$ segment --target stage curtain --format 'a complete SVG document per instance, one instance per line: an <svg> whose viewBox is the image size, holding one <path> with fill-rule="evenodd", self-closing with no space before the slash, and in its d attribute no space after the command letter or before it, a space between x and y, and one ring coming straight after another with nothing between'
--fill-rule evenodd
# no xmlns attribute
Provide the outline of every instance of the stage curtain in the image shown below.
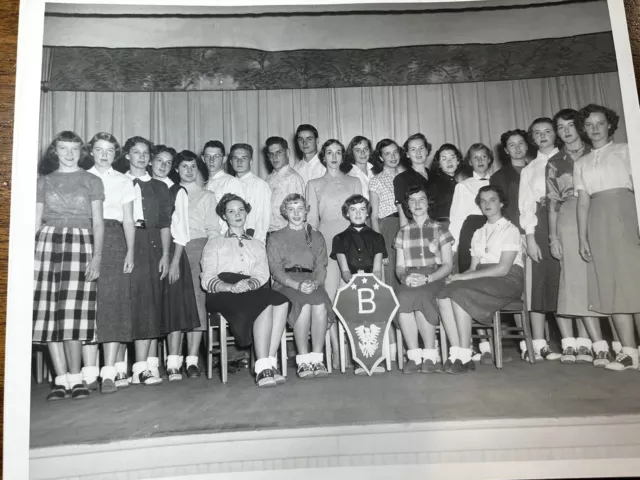
<svg viewBox="0 0 640 480"><path fill-rule="evenodd" d="M376 142L386 136L402 143L412 133L423 132L436 149L444 142L455 143L463 152L474 142L483 142L498 151L500 134L515 127L526 129L534 117L551 116L561 108L579 108L591 102L605 105L614 109L623 117L621 92L617 73L596 74L510 81L409 86L290 90L125 93L85 92L51 92L50 111L44 109L42 124L50 123L50 129L42 129L41 145L45 149L54 133L68 129L74 130L85 140L100 131L112 132L121 142L134 135L141 135L157 143L164 143L179 150L188 149L199 153L204 143L211 139L222 140L228 149L232 143L243 142L251 144L255 150L252 171L265 178L269 171L260 152L265 140L272 135L282 136L291 143L295 129L300 123L310 123L318 128L321 142L335 137L346 145L354 135L364 135ZM615 140L627 141L623 118Z"/></svg>

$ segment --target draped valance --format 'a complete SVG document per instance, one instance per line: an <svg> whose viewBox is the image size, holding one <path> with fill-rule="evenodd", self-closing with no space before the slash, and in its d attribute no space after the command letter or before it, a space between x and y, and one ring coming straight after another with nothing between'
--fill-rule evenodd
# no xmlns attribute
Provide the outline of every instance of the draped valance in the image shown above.
<svg viewBox="0 0 640 480"><path fill-rule="evenodd" d="M405 46L395 48L273 51L239 48L199 47L150 49L146 48L123 48L51 47L51 73L46 88L59 91L97 91L124 92L147 91L272 90L440 84L513 80L611 72L617 71L615 52L611 31L567 37L492 44Z"/></svg>

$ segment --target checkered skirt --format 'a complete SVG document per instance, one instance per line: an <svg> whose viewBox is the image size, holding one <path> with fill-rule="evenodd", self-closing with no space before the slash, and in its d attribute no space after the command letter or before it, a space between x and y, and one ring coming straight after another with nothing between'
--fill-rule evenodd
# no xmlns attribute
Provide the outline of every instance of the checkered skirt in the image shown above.
<svg viewBox="0 0 640 480"><path fill-rule="evenodd" d="M85 282L85 269L92 255L93 245L93 235L90 229L44 226L37 232L35 254L33 321L33 341L39 343L69 340L95 341L97 288L97 282Z"/></svg>

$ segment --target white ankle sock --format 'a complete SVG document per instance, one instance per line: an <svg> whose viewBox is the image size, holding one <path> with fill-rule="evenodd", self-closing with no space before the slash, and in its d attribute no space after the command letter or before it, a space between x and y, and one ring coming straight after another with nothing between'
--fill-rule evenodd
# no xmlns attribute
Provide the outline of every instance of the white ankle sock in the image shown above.
<svg viewBox="0 0 640 480"><path fill-rule="evenodd" d="M533 343L534 350L536 354L540 354L540 352L543 348L547 346L547 343L545 339L534 339L532 343Z"/></svg>
<svg viewBox="0 0 640 480"><path fill-rule="evenodd" d="M422 349L418 348L416 349L411 349L407 351L407 359L412 360L419 365L422 363Z"/></svg>
<svg viewBox="0 0 640 480"><path fill-rule="evenodd" d="M88 367L83 367L81 370L82 377L84 381L88 384L92 383L92 382L96 381L99 374L99 368L96 366L86 366Z"/></svg>
<svg viewBox="0 0 640 480"><path fill-rule="evenodd" d="M67 382L71 388L78 384L82 384L83 380L82 373L74 374L67 373Z"/></svg>
<svg viewBox="0 0 640 480"><path fill-rule="evenodd" d="M604 351L608 351L609 347L607 341L605 340L601 340L599 341L593 342L592 346L594 353L598 354L600 352Z"/></svg>
<svg viewBox="0 0 640 480"><path fill-rule="evenodd" d="M306 363L307 364L311 363L310 362L310 354L304 354L300 355L296 355L296 362L297 366L299 366Z"/></svg>
<svg viewBox="0 0 640 480"><path fill-rule="evenodd" d="M257 360L255 364L255 371L256 375L257 375L263 371L272 368L269 360L267 356L266 358L262 358Z"/></svg>
<svg viewBox="0 0 640 480"><path fill-rule="evenodd" d="M127 374L127 363L125 362L116 362L115 365L116 370L118 373L122 373Z"/></svg>
<svg viewBox="0 0 640 480"><path fill-rule="evenodd" d="M178 355L168 355L167 358L167 369L180 369L182 362L182 357Z"/></svg>
<svg viewBox="0 0 640 480"><path fill-rule="evenodd" d="M449 359L452 363L453 362L458 358L458 353L459 347L455 346L451 346L449 349Z"/></svg>
<svg viewBox="0 0 640 480"><path fill-rule="evenodd" d="M132 371L133 371L133 375L136 376L145 371L148 369L148 365L146 361L140 361L142 362L137 362L133 364Z"/></svg>
<svg viewBox="0 0 640 480"><path fill-rule="evenodd" d="M632 358L633 362L633 365L636 369L638 366L639 352L637 348L635 347L623 347L622 349L622 353L624 353L628 355Z"/></svg>
<svg viewBox="0 0 640 480"><path fill-rule="evenodd" d="M566 337L568 338L563 338L561 341L562 349L565 350L565 349L570 347L576 349L577 345L576 339L571 337Z"/></svg>
<svg viewBox="0 0 640 480"><path fill-rule="evenodd" d="M612 346L612 350L617 354L621 352L622 352L622 346L621 342L615 341L613 341L611 345Z"/></svg>
<svg viewBox="0 0 640 480"><path fill-rule="evenodd" d="M115 379L117 372L115 367L113 366L105 366L101 368L100 372L100 376L103 382L106 379L115 380Z"/></svg>
<svg viewBox="0 0 640 480"><path fill-rule="evenodd" d="M310 363L314 364L317 363L322 363L323 359L323 354L321 353L315 352L311 352L309 355L310 359Z"/></svg>
<svg viewBox="0 0 640 480"><path fill-rule="evenodd" d="M491 346L489 342L487 341L483 341L479 343L479 350L481 354L486 353L491 353Z"/></svg>
<svg viewBox="0 0 640 480"><path fill-rule="evenodd" d="M422 357L423 361L430 360L435 364L437 362L438 350L436 349L422 349Z"/></svg>
<svg viewBox="0 0 640 480"><path fill-rule="evenodd" d="M458 347L458 358L463 364L467 363L471 360L472 352L471 348L466 348Z"/></svg>
<svg viewBox="0 0 640 480"><path fill-rule="evenodd" d="M192 365L198 366L198 356L187 356L186 359L186 366L188 367Z"/></svg>
<svg viewBox="0 0 640 480"><path fill-rule="evenodd" d="M65 389L69 390L71 388L67 379L68 378L68 374L64 374L62 375L56 376L54 380L54 384L57 385L65 387Z"/></svg>
<svg viewBox="0 0 640 480"><path fill-rule="evenodd" d="M278 365L278 362L276 357L274 356L270 356L268 357L272 367L277 369Z"/></svg>
<svg viewBox="0 0 640 480"><path fill-rule="evenodd" d="M158 369L159 367L159 358L157 357L148 357L147 360L147 364L149 369Z"/></svg>
<svg viewBox="0 0 640 480"><path fill-rule="evenodd" d="M578 337L576 339L576 348L585 347L591 350L593 344L590 338Z"/></svg>
<svg viewBox="0 0 640 480"><path fill-rule="evenodd" d="M520 347L521 352L523 353L527 351L526 341L525 340L521 340L519 345Z"/></svg>

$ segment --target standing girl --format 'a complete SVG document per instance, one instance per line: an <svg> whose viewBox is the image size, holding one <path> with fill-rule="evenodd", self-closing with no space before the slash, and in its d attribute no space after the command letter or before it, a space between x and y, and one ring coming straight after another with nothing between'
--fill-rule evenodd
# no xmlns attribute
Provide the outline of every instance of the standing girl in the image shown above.
<svg viewBox="0 0 640 480"><path fill-rule="evenodd" d="M92 342L96 340L96 280L99 276L104 234L103 215L104 187L101 180L78 166L78 162L86 151L83 141L74 132L64 131L57 135L49 147L39 167L40 177L37 182L36 213L35 282L33 320L33 341L47 344L55 371L54 387L48 396L48 400L64 399L70 389L72 399L86 398L89 394L88 388L84 385L81 372L82 342Z"/></svg>

